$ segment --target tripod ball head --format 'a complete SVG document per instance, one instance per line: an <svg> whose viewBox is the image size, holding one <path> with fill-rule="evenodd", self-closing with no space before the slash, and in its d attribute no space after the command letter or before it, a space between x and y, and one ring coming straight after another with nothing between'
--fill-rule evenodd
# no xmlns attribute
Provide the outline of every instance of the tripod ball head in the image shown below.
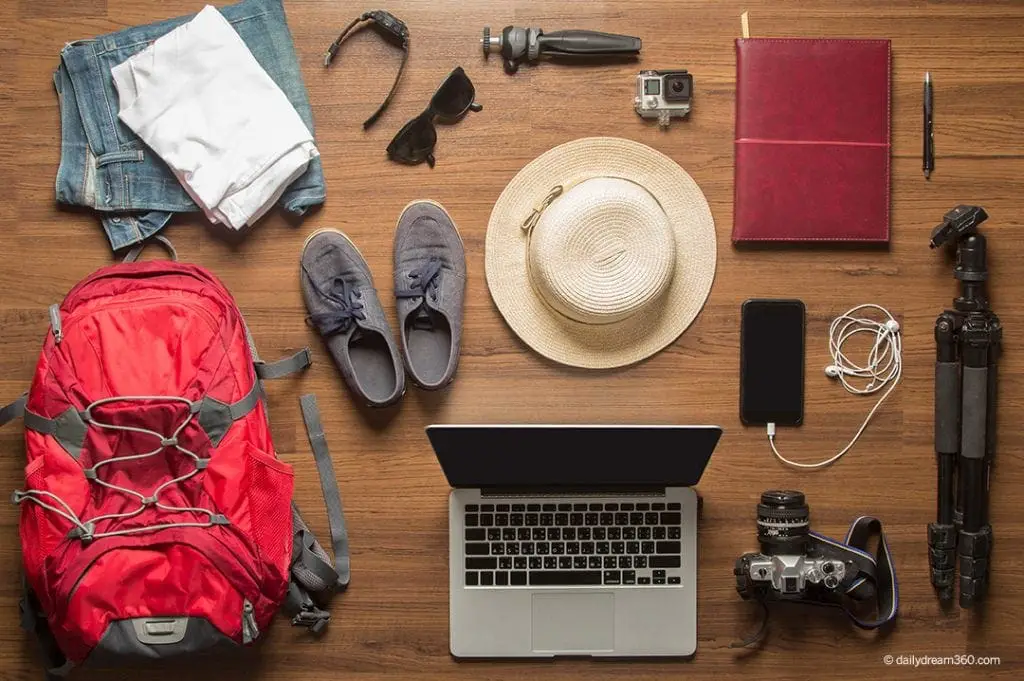
<svg viewBox="0 0 1024 681"><path fill-rule="evenodd" d="M962 237L977 233L978 226L988 218L986 211L978 206L959 205L944 215L942 223L933 229L929 246L934 249L948 243L956 243Z"/></svg>

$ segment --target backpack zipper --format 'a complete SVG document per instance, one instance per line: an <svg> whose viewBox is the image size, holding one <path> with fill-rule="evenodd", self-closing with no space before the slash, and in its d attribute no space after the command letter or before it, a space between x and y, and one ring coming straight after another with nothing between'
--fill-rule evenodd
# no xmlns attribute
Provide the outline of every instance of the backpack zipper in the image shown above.
<svg viewBox="0 0 1024 681"><path fill-rule="evenodd" d="M260 633L254 614L254 608L251 602L247 599L243 600L242 623L242 641L243 645L248 645L254 642Z"/></svg>
<svg viewBox="0 0 1024 681"><path fill-rule="evenodd" d="M53 334L55 343L60 344L63 337L62 322L59 305L57 304L53 304L49 306L50 325Z"/></svg>

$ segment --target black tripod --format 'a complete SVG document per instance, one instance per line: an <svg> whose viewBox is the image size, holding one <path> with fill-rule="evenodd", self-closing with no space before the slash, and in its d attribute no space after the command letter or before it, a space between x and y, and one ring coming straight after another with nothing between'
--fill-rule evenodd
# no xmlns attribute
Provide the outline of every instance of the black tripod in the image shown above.
<svg viewBox="0 0 1024 681"><path fill-rule="evenodd" d="M984 599L987 590L992 531L988 519L989 474L995 447L997 379L997 362L1001 346L1002 329L998 317L990 310L986 292L986 238L977 232L979 225L989 217L981 207L961 205L946 214L942 223L933 232L930 246L935 249L947 243L956 245L956 263L953 276L961 283L961 295L954 300L954 310L945 310L935 322L936 356L935 391L935 446L938 468L937 522L930 524L928 530L930 553L931 581L943 601L952 600L955 572L954 553L958 554L960 579L959 606L967 609Z"/></svg>

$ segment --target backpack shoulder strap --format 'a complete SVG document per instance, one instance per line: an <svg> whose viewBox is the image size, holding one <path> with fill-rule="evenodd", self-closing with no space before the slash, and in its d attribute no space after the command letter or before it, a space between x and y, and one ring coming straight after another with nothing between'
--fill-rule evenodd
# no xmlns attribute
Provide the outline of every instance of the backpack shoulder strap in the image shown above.
<svg viewBox="0 0 1024 681"><path fill-rule="evenodd" d="M27 399L27 391L11 403L0 408L0 428L11 421L24 416Z"/></svg>

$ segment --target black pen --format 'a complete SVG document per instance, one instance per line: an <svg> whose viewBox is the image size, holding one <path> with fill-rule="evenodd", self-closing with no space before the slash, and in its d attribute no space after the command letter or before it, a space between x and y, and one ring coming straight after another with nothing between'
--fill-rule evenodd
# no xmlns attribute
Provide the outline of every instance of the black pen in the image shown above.
<svg viewBox="0 0 1024 681"><path fill-rule="evenodd" d="M923 110L924 114L923 147L923 171L925 179L929 179L931 173L934 169L933 112L933 103L932 86L930 72L926 72L924 80L924 99Z"/></svg>

